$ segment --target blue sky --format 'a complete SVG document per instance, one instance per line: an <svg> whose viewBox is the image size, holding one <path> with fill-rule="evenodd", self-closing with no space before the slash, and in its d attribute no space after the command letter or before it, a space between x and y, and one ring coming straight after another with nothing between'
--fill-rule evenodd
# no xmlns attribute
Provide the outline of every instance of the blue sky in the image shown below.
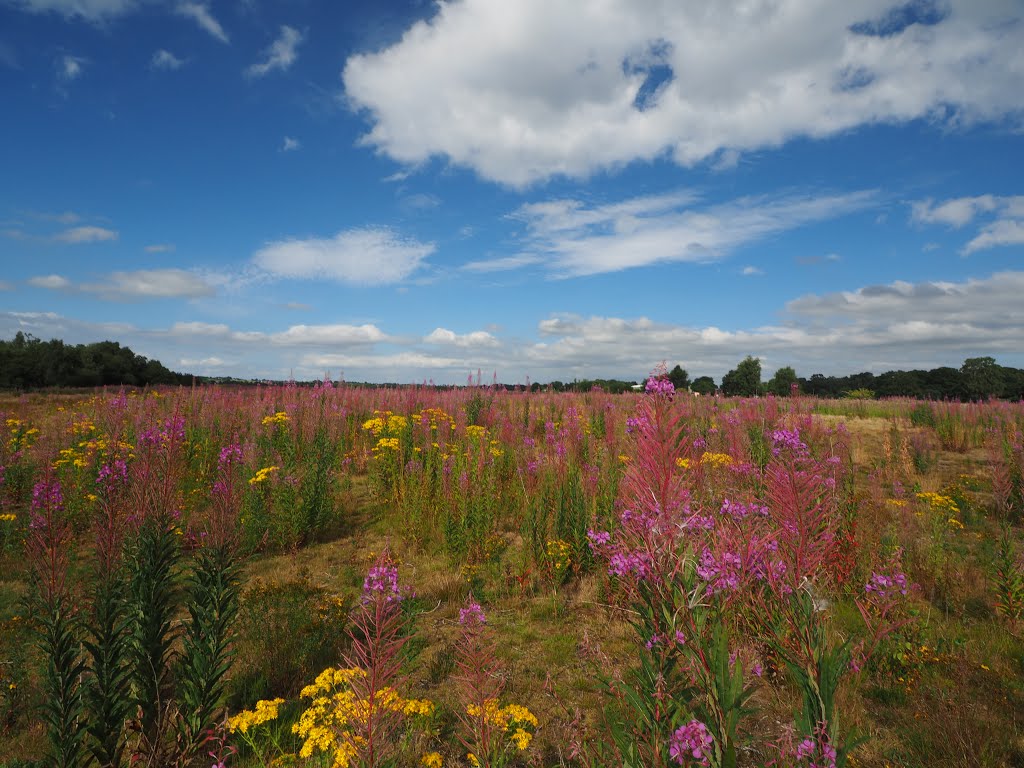
<svg viewBox="0 0 1024 768"><path fill-rule="evenodd" d="M1024 7L1018 0L689 2L684 0L383 2L316 0L0 0L0 337L25 332L75 343L114 339L177 370L216 375L458 383L479 369L506 382L640 377L661 361L718 379L748 353L760 357L765 377L786 364L803 376L951 365L981 354L1024 368Z"/></svg>

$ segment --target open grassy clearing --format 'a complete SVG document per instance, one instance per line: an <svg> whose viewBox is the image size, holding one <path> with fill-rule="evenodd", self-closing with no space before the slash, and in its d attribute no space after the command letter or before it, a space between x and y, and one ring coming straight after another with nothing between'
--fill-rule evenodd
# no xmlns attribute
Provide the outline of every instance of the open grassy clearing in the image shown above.
<svg viewBox="0 0 1024 768"><path fill-rule="evenodd" d="M606 530L620 541L630 532L618 519L647 472L642 429L629 424L646 402L638 397L505 395L483 392L262 392L256 397L182 391L159 397L103 397L55 402L36 397L6 402L5 513L16 517L5 531L0 594L3 756L9 764L43 757L47 738L34 713L46 695L39 652L25 650L34 616L26 613L28 566L22 547L32 488L72 445L75 458L49 472L64 488L63 513L76 522L75 594L87 594L92 509L88 497L109 449L80 446L101 439L139 445L146 427L180 416L185 426L174 490L186 534L208 518L219 450L236 441L243 451L236 519L247 551L233 665L223 693L231 713L278 696L288 700L272 726L281 737L279 748L263 743L267 760L300 750L289 726L299 716L299 690L352 651L349 632L367 572L388 549L411 592L402 602L409 640L403 650L404 695L435 703L430 727L410 739L397 764L414 764L427 751L438 751L448 765L466 763L457 662L461 612L471 594L485 609L505 687L501 699L529 706L539 722L528 749L507 754L513 764L579 764L572 745L608 738L609 723L636 718L629 705L609 694L600 680L626 680L648 650L628 622L638 611L625 578L609 577L609 561L589 548L586 530ZM844 674L836 701L844 726L869 737L850 754L849 765L1023 765L1024 649L1016 624L1000 614L993 568L1004 531L1020 542L1015 509L995 494L1003 437L1019 447L1021 412L1008 406L967 407L958 415L936 405L930 422L914 403L886 403L887 416L837 412L813 416L811 401L724 401L677 399L672 405L685 432L670 469L695 509L716 512L724 499L766 500L766 472L774 465L769 438L774 429L796 429L817 456L842 455L835 527L845 544L827 550L813 582L831 647L865 631L854 600L896 549L912 589L899 607L904 623L885 636L859 673ZM742 593L726 618L754 689L737 741L737 765L764 765L773 759L800 703L800 688L765 638L754 598ZM12 452L9 418L40 436ZM694 546L715 547L715 527L694 540ZM568 564L551 554L552 541L567 544ZM232 763L260 764L245 747ZM180 627L189 621L183 605L175 615ZM193 544L178 567L188 569Z"/></svg>

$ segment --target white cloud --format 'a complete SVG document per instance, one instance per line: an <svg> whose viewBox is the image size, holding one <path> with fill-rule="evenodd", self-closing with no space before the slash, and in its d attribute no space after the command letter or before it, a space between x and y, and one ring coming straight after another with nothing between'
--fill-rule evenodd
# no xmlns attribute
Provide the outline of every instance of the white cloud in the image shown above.
<svg viewBox="0 0 1024 768"><path fill-rule="evenodd" d="M823 138L863 125L926 119L954 127L980 121L1019 118L1023 109L1024 31L1019 3L969 0L927 2L803 0L687 2L656 0L565 1L553 4L545 0L464 0L438 3L434 18L413 24L397 42L378 51L350 56L342 74L348 98L372 123L364 141L402 164L415 165L438 155L500 183L521 186L554 176L586 177L594 172L666 156L684 166L708 160L727 165L747 151L778 146L795 137Z"/></svg>
<svg viewBox="0 0 1024 768"><path fill-rule="evenodd" d="M485 273L514 270L539 263L541 259L537 256L528 254L484 260L472 261L462 265L461 269L472 272Z"/></svg>
<svg viewBox="0 0 1024 768"><path fill-rule="evenodd" d="M755 266L744 266L740 273L744 276L756 276L763 275L764 271L760 268Z"/></svg>
<svg viewBox="0 0 1024 768"><path fill-rule="evenodd" d="M53 236L54 240L62 243L75 244L99 242L114 241L118 239L118 232L106 228L95 226L81 226L66 230Z"/></svg>
<svg viewBox="0 0 1024 768"><path fill-rule="evenodd" d="M283 140L281 151L286 152L295 151L301 148L301 142L297 139L291 137L285 136Z"/></svg>
<svg viewBox="0 0 1024 768"><path fill-rule="evenodd" d="M306 346L317 345L334 346L338 345L345 346L371 344L387 341L388 337L375 325L365 324L358 326L343 324L333 325L295 325L282 332L271 334L267 337L271 343L283 345L302 345Z"/></svg>
<svg viewBox="0 0 1024 768"><path fill-rule="evenodd" d="M144 249L146 253L154 254L174 252L175 248L174 244L164 243L156 244L147 245Z"/></svg>
<svg viewBox="0 0 1024 768"><path fill-rule="evenodd" d="M230 42L228 37L222 26L212 15L207 4L203 2L180 2L177 7L176 12L180 15L193 20L205 31L218 40L226 44Z"/></svg>
<svg viewBox="0 0 1024 768"><path fill-rule="evenodd" d="M667 262L707 262L720 259L737 247L816 221L828 219L862 209L872 202L873 192L860 191L843 194L795 195L777 198L741 198L727 203L710 206L696 206L694 193L684 192L634 198L621 202L591 206L576 200L558 200L524 205L513 215L527 224L529 233L526 264L529 256L539 257L558 276L578 276L609 272Z"/></svg>
<svg viewBox="0 0 1024 768"><path fill-rule="evenodd" d="M189 369L208 368L218 368L225 365L225 361L217 357L208 357L203 359L186 358L182 358L178 360L179 365Z"/></svg>
<svg viewBox="0 0 1024 768"><path fill-rule="evenodd" d="M164 49L160 49L153 54L150 65L152 69L173 71L179 69L185 64L185 60L179 58L172 53Z"/></svg>
<svg viewBox="0 0 1024 768"><path fill-rule="evenodd" d="M281 29L280 35L264 52L265 59L246 68L246 74L251 77L261 77L274 70L287 71L297 58L297 47L303 40L303 34L294 28L284 25Z"/></svg>
<svg viewBox="0 0 1024 768"><path fill-rule="evenodd" d="M45 276L38 276L30 278L27 282L32 286L56 290L69 288L72 284L70 280L60 275L53 274Z"/></svg>
<svg viewBox="0 0 1024 768"><path fill-rule="evenodd" d="M61 15L68 19L79 18L92 22L100 22L135 10L141 3L137 0L10 0L11 4L28 12L37 13L53 13Z"/></svg>
<svg viewBox="0 0 1024 768"><path fill-rule="evenodd" d="M70 55L64 55L58 60L57 65L58 76L63 80L70 81L77 79L81 75L83 65L87 60L82 57L78 57Z"/></svg>
<svg viewBox="0 0 1024 768"><path fill-rule="evenodd" d="M982 196L953 199L937 205L933 204L932 200L919 201L912 204L912 218L915 222L924 223L942 223L953 227L960 228L971 222L979 213L993 211L997 206L997 198L992 195L982 195Z"/></svg>
<svg viewBox="0 0 1024 768"><path fill-rule="evenodd" d="M499 346L499 341L490 333L486 331L475 331L465 334L458 334L448 329L438 327L422 339L425 343L443 346L452 346L464 348L485 347L494 347Z"/></svg>
<svg viewBox="0 0 1024 768"><path fill-rule="evenodd" d="M979 235L972 239L964 248L965 255L981 250L998 246L1015 245L1024 244L1024 219L1003 219L990 223L984 227Z"/></svg>
<svg viewBox="0 0 1024 768"><path fill-rule="evenodd" d="M930 199L912 203L912 221L924 224L943 224L957 228L962 228L978 219L987 217L989 221L981 226L977 235L964 246L961 252L966 255L993 247L1024 244L1024 196L996 196L988 194L980 196L957 198L936 204Z"/></svg>
<svg viewBox="0 0 1024 768"><path fill-rule="evenodd" d="M959 282L897 282L835 293L803 296L780 308L778 324L744 327L686 326L647 317L584 316L558 313L537 319L534 334L516 338L497 329L460 334L445 327L415 335L395 336L374 324L340 323L251 330L200 321L181 321L167 328L144 329L128 324L98 324L43 312L0 312L0 338L8 338L20 328L42 337L57 336L72 344L114 337L140 354L166 361L220 359L226 363L217 369L227 375L286 378L293 369L297 378L317 378L327 369L342 369L349 380L409 382L432 378L444 383L461 383L470 370L497 371L500 382L605 377L630 378L643 376L660 361L672 357L692 374L720 377L749 353L761 357L765 373L791 364L801 376L817 372L832 374L958 365L966 358L990 354L1006 365L1024 366L1019 340L1024 337L1024 271L1011 271Z"/></svg>
<svg viewBox="0 0 1024 768"><path fill-rule="evenodd" d="M253 255L253 264L275 277L298 279L327 279L358 285L382 285L398 282L410 276L435 249L435 245L402 238L387 228L366 228L342 231L332 238L291 239L269 243Z"/></svg>
<svg viewBox="0 0 1024 768"><path fill-rule="evenodd" d="M155 269L157 270L114 271L101 283L80 285L80 291L98 294L103 298L113 300L121 300L167 298L196 298L214 295L215 291L211 285L196 274L178 269Z"/></svg>

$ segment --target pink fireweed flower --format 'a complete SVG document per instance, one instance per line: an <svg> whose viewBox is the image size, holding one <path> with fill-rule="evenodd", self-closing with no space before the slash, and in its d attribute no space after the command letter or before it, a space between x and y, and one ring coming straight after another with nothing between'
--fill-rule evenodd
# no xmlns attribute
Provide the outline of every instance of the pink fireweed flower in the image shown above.
<svg viewBox="0 0 1024 768"><path fill-rule="evenodd" d="M710 766L710 755L713 744L713 739L705 724L697 720L692 720L687 724L682 726L673 733L670 740L670 758L681 766L693 762L702 766Z"/></svg>
<svg viewBox="0 0 1024 768"><path fill-rule="evenodd" d="M486 624L486 616L479 603L473 601L468 604L467 607L460 609L459 616L459 624L464 627L471 628L482 626Z"/></svg>
<svg viewBox="0 0 1024 768"><path fill-rule="evenodd" d="M218 466L223 468L236 462L240 462L243 457L242 449L240 445L236 443L232 443L222 448L219 455Z"/></svg>
<svg viewBox="0 0 1024 768"><path fill-rule="evenodd" d="M31 508L34 512L41 512L47 510L59 511L63 508L64 500L61 487L59 482L55 480L51 481L43 480L35 484L33 490Z"/></svg>
<svg viewBox="0 0 1024 768"><path fill-rule="evenodd" d="M597 554L599 549L603 547L609 543L611 536L610 532L604 531L597 531L590 529L587 531L588 545L593 553Z"/></svg>
<svg viewBox="0 0 1024 768"><path fill-rule="evenodd" d="M621 577L631 576L639 580L644 580L650 572L652 564L649 553L636 551L637 552L616 552L610 558L608 571L610 575Z"/></svg>
<svg viewBox="0 0 1024 768"><path fill-rule="evenodd" d="M808 449L807 445L801 441L799 429L791 430L780 429L772 432L771 437L773 445L772 451L773 455L777 456L784 450L788 450L797 455L803 455L807 453Z"/></svg>
<svg viewBox="0 0 1024 768"><path fill-rule="evenodd" d="M402 596L399 584L397 567L392 565L378 565L372 567L368 572L363 585L363 602L371 602L379 596L383 597L386 602L400 601Z"/></svg>
<svg viewBox="0 0 1024 768"><path fill-rule="evenodd" d="M865 586L865 591L869 593L873 593L883 600L887 599L898 593L902 595L907 595L908 591L908 585L906 577L902 572L896 571L890 573L873 573L870 580Z"/></svg>
<svg viewBox="0 0 1024 768"><path fill-rule="evenodd" d="M671 381L665 378L651 376L647 381L645 387L646 394L673 396L675 392L675 388Z"/></svg>

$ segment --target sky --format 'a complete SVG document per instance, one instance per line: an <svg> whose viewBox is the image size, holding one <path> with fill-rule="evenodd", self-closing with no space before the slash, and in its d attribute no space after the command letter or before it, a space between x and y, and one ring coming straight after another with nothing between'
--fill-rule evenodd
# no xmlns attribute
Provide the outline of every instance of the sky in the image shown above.
<svg viewBox="0 0 1024 768"><path fill-rule="evenodd" d="M786 365L802 376L939 367L981 355L1024 368L1024 3L1020 0L716 0L481 0L344 2L340 0L0 0L0 339L22 332L77 344L112 339L175 370L217 376L459 384L478 373L505 383L602 378L639 380L661 362L718 380L748 354L760 358L764 378Z"/></svg>

